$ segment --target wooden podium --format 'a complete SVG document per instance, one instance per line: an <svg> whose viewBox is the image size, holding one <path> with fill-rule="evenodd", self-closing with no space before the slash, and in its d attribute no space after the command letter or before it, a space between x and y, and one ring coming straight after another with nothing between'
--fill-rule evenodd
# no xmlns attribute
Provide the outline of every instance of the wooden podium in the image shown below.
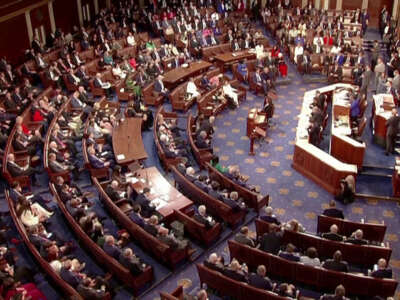
<svg viewBox="0 0 400 300"><path fill-rule="evenodd" d="M257 110L257 108L253 108L249 110L249 111L247 119L247 135L250 139L252 133L253 133L255 128L258 127L265 130L266 131L268 123L267 117L266 117L265 113L262 112Z"/></svg>

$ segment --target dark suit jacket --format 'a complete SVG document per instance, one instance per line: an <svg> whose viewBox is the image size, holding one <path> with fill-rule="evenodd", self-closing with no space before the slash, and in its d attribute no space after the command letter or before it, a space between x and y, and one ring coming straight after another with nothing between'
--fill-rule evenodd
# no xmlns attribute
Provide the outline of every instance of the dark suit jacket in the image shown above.
<svg viewBox="0 0 400 300"><path fill-rule="evenodd" d="M154 236L157 236L158 232L157 228L154 226L147 223L146 222L143 228L144 230Z"/></svg>
<svg viewBox="0 0 400 300"><path fill-rule="evenodd" d="M118 246L114 245L110 245L106 243L105 243L103 247L103 250L109 255L116 259L118 259L122 251L121 250Z"/></svg>
<svg viewBox="0 0 400 300"><path fill-rule="evenodd" d="M300 257L297 255L290 253L286 252L282 252L278 255L281 257L288 260L292 261L296 261L296 262L300 261Z"/></svg>
<svg viewBox="0 0 400 300"><path fill-rule="evenodd" d="M93 168L100 169L105 167L104 164L104 162L98 158L96 157L98 156L88 154L88 159L90 163Z"/></svg>
<svg viewBox="0 0 400 300"><path fill-rule="evenodd" d="M234 240L239 243L247 245L251 247L255 247L255 244L253 240L241 233L237 233L234 239Z"/></svg>
<svg viewBox="0 0 400 300"><path fill-rule="evenodd" d="M145 226L145 222L144 222L143 218L142 218L137 214L132 211L129 215L130 219L135 223L138 225L143 228Z"/></svg>
<svg viewBox="0 0 400 300"><path fill-rule="evenodd" d="M118 259L121 264L130 270L133 275L138 275L143 271L141 262L140 261L137 257L129 258L128 258L121 253L121 254Z"/></svg>
<svg viewBox="0 0 400 300"><path fill-rule="evenodd" d="M267 277L261 277L260 275L253 273L252 272L249 276L248 283L252 286L265 290L272 290L272 284L271 280Z"/></svg>
<svg viewBox="0 0 400 300"><path fill-rule="evenodd" d="M106 193L110 198L113 202L115 202L121 199L121 198L118 192L113 189L111 185L108 185L105 190Z"/></svg>
<svg viewBox="0 0 400 300"><path fill-rule="evenodd" d="M347 262L341 261L342 262L337 262L332 259L328 259L323 263L322 267L330 270L342 272L348 272L348 266Z"/></svg>
<svg viewBox="0 0 400 300"><path fill-rule="evenodd" d="M77 287L80 282L81 282L81 278L76 274L62 267L60 271L60 277L69 284L74 287Z"/></svg>
<svg viewBox="0 0 400 300"><path fill-rule="evenodd" d="M384 269L382 270L377 270L371 273L372 278L373 277L380 278L392 278L392 270L390 269Z"/></svg>
<svg viewBox="0 0 400 300"><path fill-rule="evenodd" d="M322 214L326 216L337 218L344 219L344 216L342 211L336 208L327 208L329 209L325 209Z"/></svg>
<svg viewBox="0 0 400 300"><path fill-rule="evenodd" d="M208 268L209 268L216 271L223 273L224 269L224 266L220 263L215 264L211 263L210 262L206 260L203 264Z"/></svg>
<svg viewBox="0 0 400 300"><path fill-rule="evenodd" d="M348 243L350 243L358 245L367 245L368 243L368 241L363 239L360 239L350 238L345 241Z"/></svg>
<svg viewBox="0 0 400 300"><path fill-rule="evenodd" d="M7 169L10 174L14 177L25 175L25 171L19 166L16 163L14 164L10 162L7 162Z"/></svg>
<svg viewBox="0 0 400 300"><path fill-rule="evenodd" d="M49 161L49 168L50 168L52 172L56 173L60 173L66 171L61 164L53 161Z"/></svg>
<svg viewBox="0 0 400 300"><path fill-rule="evenodd" d="M333 233L330 232L322 234L322 237L326 239L328 239L334 241L343 241L343 236Z"/></svg>
<svg viewBox="0 0 400 300"><path fill-rule="evenodd" d="M106 292L100 289L96 289L89 287L82 285L84 284L79 284L77 288L77 292L85 299L94 299L96 300L105 299L106 293Z"/></svg>
<svg viewBox="0 0 400 300"><path fill-rule="evenodd" d="M282 236L278 233L274 233L270 232L272 233L265 233L262 237L260 242L261 246L261 249L266 252L271 253L276 255L279 251L281 246L282 240Z"/></svg>
<svg viewBox="0 0 400 300"><path fill-rule="evenodd" d="M269 223L273 223L277 225L280 225L280 223L276 217L270 216L261 216L260 219L264 221Z"/></svg>
<svg viewBox="0 0 400 300"><path fill-rule="evenodd" d="M226 268L225 270L224 268L223 274L232 279L237 280L235 281L247 282L246 276L242 273L237 272L232 270L228 268Z"/></svg>
<svg viewBox="0 0 400 300"><path fill-rule="evenodd" d="M154 83L154 91L160 93L161 93L162 89L162 86L160 82L158 81L160 80L155 80ZM165 86L164 87L165 89Z"/></svg>

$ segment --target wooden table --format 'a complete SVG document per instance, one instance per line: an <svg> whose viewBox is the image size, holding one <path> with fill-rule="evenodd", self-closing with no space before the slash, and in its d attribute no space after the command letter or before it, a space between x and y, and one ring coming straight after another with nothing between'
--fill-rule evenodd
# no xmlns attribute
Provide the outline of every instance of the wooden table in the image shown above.
<svg viewBox="0 0 400 300"><path fill-rule="evenodd" d="M171 89L175 87L190 77L195 76L201 73L213 65L211 63L201 60L193 63L190 63L188 67L187 68L181 67L173 69L167 72L163 75L164 77L163 82L167 87Z"/></svg>
<svg viewBox="0 0 400 300"><path fill-rule="evenodd" d="M141 130L142 118L127 118L118 125L113 131L112 138L113 148L116 161L119 164L128 164L134 161L139 160L146 159L148 156L145 150L142 139Z"/></svg>
<svg viewBox="0 0 400 300"><path fill-rule="evenodd" d="M391 116L391 112L392 108L395 108L394 100L392 95L388 94L379 94L373 96L373 104L372 113L373 123L372 121L373 129L373 133L374 141L378 144L384 146L386 145L386 122Z"/></svg>
<svg viewBox="0 0 400 300"><path fill-rule="evenodd" d="M185 213L193 204L193 202L181 193L166 180L164 176L160 173L156 167L149 167L151 168L141 169L136 172L136 177L138 180L137 182L131 183L133 187L137 193L141 193L144 188L147 187L151 189L149 199L154 201L156 205L159 204L157 210L164 218L168 218L173 214L173 210L177 210L181 211Z"/></svg>
<svg viewBox="0 0 400 300"><path fill-rule="evenodd" d="M224 69L225 65L234 63L244 59L255 59L256 57L256 53L251 53L247 50L245 51L233 52L229 52L217 55L214 58L217 63L218 67L220 68L221 72L224 72Z"/></svg>

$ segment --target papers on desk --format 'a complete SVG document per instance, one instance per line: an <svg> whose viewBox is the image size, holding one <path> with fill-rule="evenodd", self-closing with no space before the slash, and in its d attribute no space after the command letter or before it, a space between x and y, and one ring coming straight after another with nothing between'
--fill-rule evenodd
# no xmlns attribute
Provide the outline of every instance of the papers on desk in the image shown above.
<svg viewBox="0 0 400 300"><path fill-rule="evenodd" d="M134 184L138 182L139 180L135 177L130 177L126 179L126 181L132 184Z"/></svg>
<svg viewBox="0 0 400 300"><path fill-rule="evenodd" d="M156 209L157 210L158 210L167 205L168 203L168 202L164 200L159 198L156 198L152 200L151 203Z"/></svg>
<svg viewBox="0 0 400 300"><path fill-rule="evenodd" d="M232 56L235 57L238 55L236 53L232 53Z"/></svg>
<svg viewBox="0 0 400 300"><path fill-rule="evenodd" d="M117 159L120 160L124 160L125 159L125 155L123 154L119 154L118 156L117 154Z"/></svg>

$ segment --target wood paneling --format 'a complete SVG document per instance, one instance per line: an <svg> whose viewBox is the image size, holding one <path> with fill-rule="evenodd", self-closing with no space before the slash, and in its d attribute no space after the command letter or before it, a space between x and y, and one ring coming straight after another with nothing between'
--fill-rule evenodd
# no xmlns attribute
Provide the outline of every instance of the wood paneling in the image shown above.
<svg viewBox="0 0 400 300"><path fill-rule="evenodd" d="M342 0L342 9L345 10L350 10L361 9L363 1L364 0Z"/></svg>
<svg viewBox="0 0 400 300"><path fill-rule="evenodd" d="M25 19L25 15L20 15L18 16L3 22L0 25L0 34L2 42L2 46L0 48L0 57L6 56L9 61L14 64L20 63L24 56L24 50L30 47L26 23Z"/></svg>
<svg viewBox="0 0 400 300"><path fill-rule="evenodd" d="M61 28L66 33L71 31L74 25L77 25L79 28L79 20L77 8L77 0L71 0L67 1L63 0L58 0L53 3L54 16L56 25L57 28Z"/></svg>
<svg viewBox="0 0 400 300"><path fill-rule="evenodd" d="M329 0L329 9L336 9L337 1L338 0Z"/></svg>
<svg viewBox="0 0 400 300"><path fill-rule="evenodd" d="M390 17L391 16L393 3L395 1L391 0L369 0L368 3L368 12L370 17L369 26L377 28L378 27L380 11L381 11L384 5L386 5L389 12Z"/></svg>
<svg viewBox="0 0 400 300"><path fill-rule="evenodd" d="M47 35L51 30L50 20L48 6L47 4L44 5L36 8L30 11L31 22L33 30L41 26L44 26Z"/></svg>

